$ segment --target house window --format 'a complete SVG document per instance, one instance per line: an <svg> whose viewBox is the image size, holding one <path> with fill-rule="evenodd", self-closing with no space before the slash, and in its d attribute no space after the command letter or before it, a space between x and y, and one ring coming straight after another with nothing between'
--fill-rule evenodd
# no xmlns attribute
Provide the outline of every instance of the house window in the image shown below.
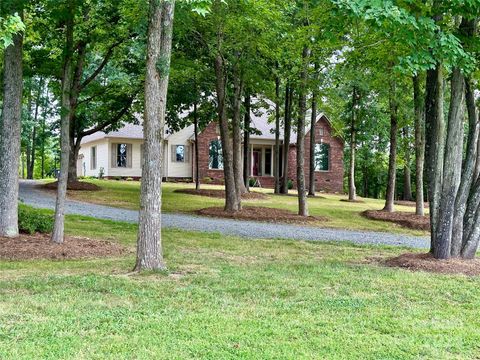
<svg viewBox="0 0 480 360"><path fill-rule="evenodd" d="M93 147L91 147L91 151L90 168L92 170L96 170L97 166L97 147L95 146Z"/></svg>
<svg viewBox="0 0 480 360"><path fill-rule="evenodd" d="M217 169L222 170L223 168L223 158L221 141L219 140L214 140L210 142L209 149L209 169Z"/></svg>
<svg viewBox="0 0 480 360"><path fill-rule="evenodd" d="M330 148L329 144L319 143L321 144L316 144L315 149L315 171L328 171L329 169L329 158Z"/></svg>
<svg viewBox="0 0 480 360"><path fill-rule="evenodd" d="M174 162L185 162L185 146L183 145L174 145L172 151L173 149L173 156Z"/></svg>
<svg viewBox="0 0 480 360"><path fill-rule="evenodd" d="M117 147L117 167L127 167L127 156L128 158L127 151L127 144L118 144Z"/></svg>
<svg viewBox="0 0 480 360"><path fill-rule="evenodd" d="M123 168L132 168L132 144L119 143L112 143L111 154L111 166L114 168L118 167Z"/></svg>
<svg viewBox="0 0 480 360"><path fill-rule="evenodd" d="M266 149L265 150L265 175L272 175L272 150L268 148Z"/></svg>
<svg viewBox="0 0 480 360"><path fill-rule="evenodd" d="M320 127L318 130L318 136L322 137L323 135L324 137L324 127Z"/></svg>

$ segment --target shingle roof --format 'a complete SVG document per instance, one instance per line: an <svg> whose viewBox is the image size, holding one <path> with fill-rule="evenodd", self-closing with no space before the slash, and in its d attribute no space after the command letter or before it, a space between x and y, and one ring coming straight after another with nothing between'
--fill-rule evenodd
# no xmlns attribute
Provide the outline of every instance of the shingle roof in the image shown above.
<svg viewBox="0 0 480 360"><path fill-rule="evenodd" d="M260 132L260 134L252 134L250 139L265 140L275 140L275 132L274 106L273 102L266 100L268 107L252 111L251 116L251 126ZM118 130L107 133L102 132L98 132L82 139L82 144L105 138L118 138L139 139L143 139L143 126L141 123L137 125L133 124L126 124ZM307 111L305 132L308 133L310 126L311 110ZM297 136L294 125L292 128L290 143L293 144L297 142ZM324 114L320 113L317 117L318 122L323 116L328 122L329 120ZM193 126L190 126L192 134L190 138L193 138ZM283 139L283 129L281 129L280 135ZM166 137L167 139L170 133L166 132Z"/></svg>
<svg viewBox="0 0 480 360"><path fill-rule="evenodd" d="M98 132L91 135L87 136L82 139L81 144L87 143L105 138L118 138L139 139L143 139L143 124L133 124L127 123L121 128L115 131L109 132L108 133L102 132Z"/></svg>

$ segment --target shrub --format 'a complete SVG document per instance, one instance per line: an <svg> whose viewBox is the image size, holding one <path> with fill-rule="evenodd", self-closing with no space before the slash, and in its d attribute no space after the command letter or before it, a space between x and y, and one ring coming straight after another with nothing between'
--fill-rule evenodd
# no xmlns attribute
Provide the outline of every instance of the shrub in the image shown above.
<svg viewBox="0 0 480 360"><path fill-rule="evenodd" d="M129 177L125 179L127 180L125 181L133 181L135 180L131 177Z"/></svg>
<svg viewBox="0 0 480 360"><path fill-rule="evenodd" d="M250 187L254 187L256 182L256 179L254 178L249 178L249 185Z"/></svg>
<svg viewBox="0 0 480 360"><path fill-rule="evenodd" d="M212 182L213 180L213 179L209 177L205 177L202 179L203 183L207 183L207 184Z"/></svg>
<svg viewBox="0 0 480 360"><path fill-rule="evenodd" d="M293 189L293 182L290 178L288 181L288 189L291 189L289 190Z"/></svg>
<svg viewBox="0 0 480 360"><path fill-rule="evenodd" d="M49 233L53 231L54 220L52 215L50 215L43 210L36 209L32 207L23 204L19 204L18 217L19 227L19 231L24 233L33 234L37 232L42 233Z"/></svg>
<svg viewBox="0 0 480 360"><path fill-rule="evenodd" d="M99 172L98 178L101 179L103 179L105 174L105 171L103 167L100 167Z"/></svg>

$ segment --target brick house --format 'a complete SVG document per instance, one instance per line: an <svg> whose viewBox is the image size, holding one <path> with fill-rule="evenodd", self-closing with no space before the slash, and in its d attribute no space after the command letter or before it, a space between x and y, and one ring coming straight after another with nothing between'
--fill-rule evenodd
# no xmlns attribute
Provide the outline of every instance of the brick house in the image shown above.
<svg viewBox="0 0 480 360"><path fill-rule="evenodd" d="M316 165L315 178L317 191L335 192L342 193L344 169L343 164L343 152L344 144L341 138L332 134L331 123L325 115L321 114L317 117L315 138L317 143L316 150ZM275 145L274 124L269 123L266 115L256 116L252 115L252 126L259 132L250 136L250 176L258 180L262 187L274 187L274 167ZM199 178L216 183L222 183L224 178L221 156L221 146L219 129L217 123L211 123L198 135L199 149ZM292 131L288 155L288 177L296 187L296 133ZM310 120L307 125L305 141L305 163L306 183L308 186L308 177L310 160ZM283 137L281 133L280 169L283 169ZM193 174L197 171L193 166Z"/></svg>
<svg viewBox="0 0 480 360"><path fill-rule="evenodd" d="M141 178L143 144L143 133L141 125L126 124L122 129L105 134L100 132L83 139L77 165L79 175L96 176L102 175L107 178ZM331 124L325 115L321 114L317 116L316 129L316 167L315 178L317 191L343 192L343 142L341 138L333 136ZM250 175L257 180L262 187L274 187L274 158L275 144L274 125L269 120L268 110L252 112L252 126L257 132L250 137ZM193 125L176 132L167 132L165 136L164 153L164 178L169 179L177 179L192 180L196 174ZM217 123L212 121L198 136L199 148L199 175L202 182L223 184L223 162L220 135ZM296 187L296 132L292 131L287 160L289 164L288 177ZM308 185L309 161L310 125L311 114L307 114L307 125L305 143L305 165L306 181ZM280 163L282 167L283 141L281 141Z"/></svg>

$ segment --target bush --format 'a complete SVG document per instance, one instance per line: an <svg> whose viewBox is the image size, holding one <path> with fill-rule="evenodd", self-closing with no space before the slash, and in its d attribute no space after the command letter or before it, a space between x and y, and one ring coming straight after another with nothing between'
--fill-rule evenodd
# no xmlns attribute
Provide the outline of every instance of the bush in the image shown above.
<svg viewBox="0 0 480 360"><path fill-rule="evenodd" d="M33 234L37 232L42 233L49 233L53 231L54 220L52 215L50 215L43 210L36 209L32 207L23 204L19 204L18 217L19 231L23 233Z"/></svg>
<svg viewBox="0 0 480 360"><path fill-rule="evenodd" d="M254 178L249 178L249 185L250 187L254 187L256 183L256 179Z"/></svg>
<svg viewBox="0 0 480 360"><path fill-rule="evenodd" d="M135 180L131 177L129 177L125 179L127 180L125 181L130 181L130 182Z"/></svg>
<svg viewBox="0 0 480 360"><path fill-rule="evenodd" d="M288 185L288 189L291 189L289 190L293 189L293 181L290 179L289 178L287 185Z"/></svg>

